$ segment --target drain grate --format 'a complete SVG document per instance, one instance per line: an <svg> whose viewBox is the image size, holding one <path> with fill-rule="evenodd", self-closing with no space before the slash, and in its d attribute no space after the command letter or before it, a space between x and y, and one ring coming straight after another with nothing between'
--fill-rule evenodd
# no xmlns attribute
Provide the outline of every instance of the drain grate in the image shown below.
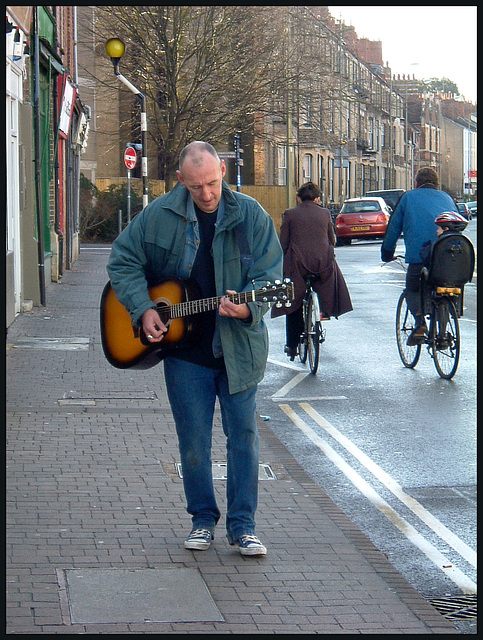
<svg viewBox="0 0 483 640"><path fill-rule="evenodd" d="M227 463L212 463L212 471L214 480L227 480ZM259 480L277 480L276 476L272 470L269 464L259 464ZM180 478L183 478L182 471L181 463L175 463L176 472Z"/></svg>
<svg viewBox="0 0 483 640"><path fill-rule="evenodd" d="M430 604L434 607L446 618L450 620L458 620L473 619L477 618L477 594L471 594L469 595L464 595L429 599Z"/></svg>
<svg viewBox="0 0 483 640"><path fill-rule="evenodd" d="M31 337L26 338L19 338L16 343L11 346L18 348L57 350L89 350L90 338L75 337L63 338Z"/></svg>

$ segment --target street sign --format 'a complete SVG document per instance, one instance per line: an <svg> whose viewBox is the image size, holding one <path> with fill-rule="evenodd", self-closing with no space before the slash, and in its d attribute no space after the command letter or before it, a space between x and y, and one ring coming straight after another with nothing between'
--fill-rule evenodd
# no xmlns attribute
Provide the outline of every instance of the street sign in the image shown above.
<svg viewBox="0 0 483 640"><path fill-rule="evenodd" d="M135 149L131 147L129 147L125 149L124 160L126 166L129 170L133 169L136 165L137 161L137 155Z"/></svg>

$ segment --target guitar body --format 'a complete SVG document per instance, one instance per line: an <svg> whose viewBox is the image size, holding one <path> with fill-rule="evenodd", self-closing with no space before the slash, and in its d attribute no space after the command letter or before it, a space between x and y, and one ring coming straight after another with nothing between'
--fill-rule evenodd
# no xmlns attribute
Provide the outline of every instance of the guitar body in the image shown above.
<svg viewBox="0 0 483 640"><path fill-rule="evenodd" d="M221 299L217 297L201 299L198 285L192 280L182 280L178 278L169 278L154 286L149 288L149 296L156 305L156 309L163 323L169 329L160 343L149 343L142 329L133 328L129 313L116 297L109 282L105 286L101 297L100 312L101 337L104 354L111 365L121 369L148 369L159 363L163 358L174 353L179 348L193 342L200 334L200 323L196 321L200 313L217 309ZM289 306L294 298L293 284L287 279L282 283L278 281L273 284L269 282L258 290L249 291L228 295L235 304L258 302Z"/></svg>
<svg viewBox="0 0 483 640"><path fill-rule="evenodd" d="M162 321L168 327L168 331L161 343L151 344L146 338L142 329L137 329L132 326L130 315L122 304L118 300L109 282L105 285L101 298L100 321L102 346L107 359L112 366L122 369L147 369L157 364L177 347L195 339L197 334L197 325L192 317L170 318L170 306L198 298L198 288L194 282L172 278L148 289L150 297L157 305L157 309Z"/></svg>

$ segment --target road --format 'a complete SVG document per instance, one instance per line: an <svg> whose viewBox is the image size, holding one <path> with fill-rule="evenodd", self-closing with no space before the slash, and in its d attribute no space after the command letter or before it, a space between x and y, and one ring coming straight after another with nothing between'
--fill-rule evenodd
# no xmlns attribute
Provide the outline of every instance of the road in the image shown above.
<svg viewBox="0 0 483 640"><path fill-rule="evenodd" d="M266 376L259 388L258 412L267 418L269 426L322 488L390 560L407 580L425 597L434 598L476 593L476 272L472 282L465 287L465 310L460 322L462 349L458 371L451 382L440 378L428 353L424 350L415 370L406 369L400 361L395 341L395 313L397 300L404 284L405 272L395 264L380 267L380 242L360 241L336 249L336 257L348 284L354 309L351 313L325 323L327 339L322 346L319 370L316 376L309 374L307 367L296 361L292 364L283 353L285 324L284 318L268 319L271 344ZM476 247L477 222L474 218L466 232ZM404 244L400 239L397 252L404 253Z"/></svg>

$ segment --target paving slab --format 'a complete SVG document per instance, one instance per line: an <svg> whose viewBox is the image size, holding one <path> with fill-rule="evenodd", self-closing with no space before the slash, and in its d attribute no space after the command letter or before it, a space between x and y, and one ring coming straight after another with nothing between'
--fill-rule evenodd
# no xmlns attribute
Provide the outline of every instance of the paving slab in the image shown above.
<svg viewBox="0 0 483 640"><path fill-rule="evenodd" d="M213 600L199 571L195 568L155 569L68 569L64 571L71 624L158 622L190 622L225 621Z"/></svg>

